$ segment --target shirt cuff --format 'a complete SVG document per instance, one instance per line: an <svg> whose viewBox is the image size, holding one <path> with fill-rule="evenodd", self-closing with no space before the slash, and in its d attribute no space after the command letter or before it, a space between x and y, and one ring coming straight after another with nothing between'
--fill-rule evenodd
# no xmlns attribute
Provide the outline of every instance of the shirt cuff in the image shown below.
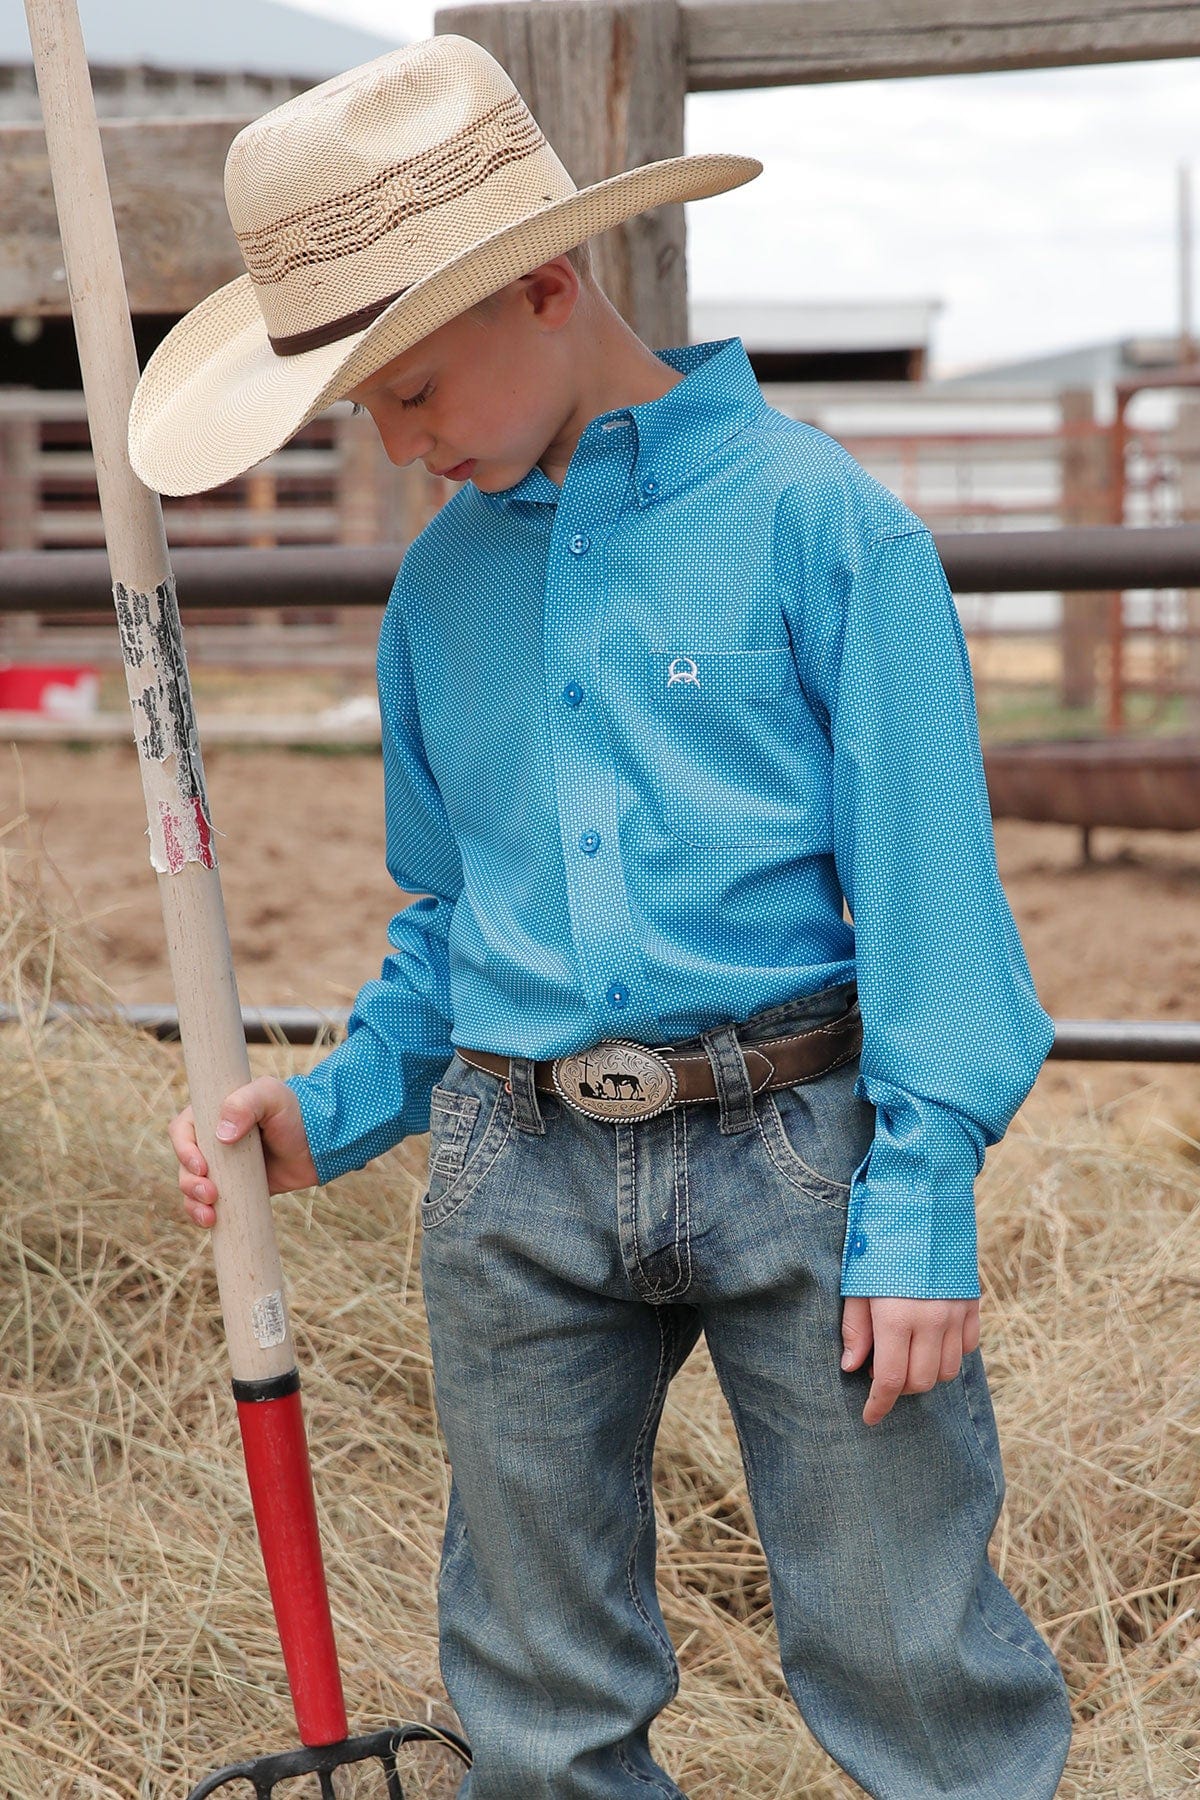
<svg viewBox="0 0 1200 1800"><path fill-rule="evenodd" d="M973 1183L984 1161L986 1138L977 1124L947 1107L881 1083L872 1083L878 1126L868 1154L852 1177L842 1271L843 1296L968 1299L980 1296ZM861 1074L855 1092L866 1097Z"/></svg>
<svg viewBox="0 0 1200 1800"><path fill-rule="evenodd" d="M973 1190L919 1196L903 1190L876 1188L867 1183L852 1187L842 1270L842 1296L895 1297L922 1299L974 1299L980 1297Z"/></svg>
<svg viewBox="0 0 1200 1800"><path fill-rule="evenodd" d="M399 1128L399 1121L389 1120L370 1129L347 1132L346 1123L339 1115L335 1091L325 1077L325 1062L308 1074L292 1076L284 1083L296 1093L310 1152L320 1185L326 1185L342 1175L360 1168L398 1143L404 1134Z"/></svg>

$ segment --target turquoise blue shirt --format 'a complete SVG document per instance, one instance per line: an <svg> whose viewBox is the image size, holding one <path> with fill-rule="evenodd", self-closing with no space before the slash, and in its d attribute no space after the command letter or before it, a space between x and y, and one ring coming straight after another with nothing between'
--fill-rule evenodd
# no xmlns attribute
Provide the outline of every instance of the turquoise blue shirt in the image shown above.
<svg viewBox="0 0 1200 1800"><path fill-rule="evenodd" d="M503 493L461 487L407 550L387 607L379 648L388 867L400 890L420 896L393 917L382 972L357 994L346 1039L294 1086L321 1181L333 1179L428 1126L430 1093L457 1045L538 1058L570 1053L611 1035L664 1045L801 995L856 977L865 1032L857 1091L876 1107L877 1134L852 1183L843 1277L845 1294L967 1298L978 1294L973 1180L1032 1085L1052 1039L998 875L966 643L934 545L922 522L829 437L767 405L739 338L658 351L684 378L661 398L597 416L582 432L561 489L538 467Z"/></svg>

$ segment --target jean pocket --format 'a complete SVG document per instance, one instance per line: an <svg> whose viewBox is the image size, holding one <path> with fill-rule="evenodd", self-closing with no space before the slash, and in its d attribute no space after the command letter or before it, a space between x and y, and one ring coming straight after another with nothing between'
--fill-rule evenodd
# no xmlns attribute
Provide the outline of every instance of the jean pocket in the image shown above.
<svg viewBox="0 0 1200 1800"><path fill-rule="evenodd" d="M853 1092L859 1069L858 1055L811 1081L800 1082L762 1095L756 1108L760 1132L773 1165L792 1184L813 1199L844 1208L848 1202L854 1172L868 1154L876 1127L875 1108Z"/></svg>
<svg viewBox="0 0 1200 1800"><path fill-rule="evenodd" d="M513 1126L512 1106L501 1082L472 1069L457 1059L446 1073L465 1077L461 1088L439 1083L431 1090L428 1183L421 1202L422 1225L429 1230L444 1222L468 1199L505 1146ZM487 1083L485 1088L477 1089L475 1083Z"/></svg>

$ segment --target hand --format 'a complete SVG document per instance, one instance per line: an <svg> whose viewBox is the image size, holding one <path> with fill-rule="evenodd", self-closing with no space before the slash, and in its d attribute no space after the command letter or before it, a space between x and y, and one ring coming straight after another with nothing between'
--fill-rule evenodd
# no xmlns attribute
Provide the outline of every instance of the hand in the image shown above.
<svg viewBox="0 0 1200 1800"><path fill-rule="evenodd" d="M223 1102L216 1130L223 1143L240 1142L256 1124L261 1134L269 1193L287 1192L315 1185L318 1179L307 1141L298 1100L294 1091L277 1077L261 1077L234 1091ZM168 1132L180 1164L179 1183L187 1212L195 1224L211 1228L216 1219L217 1190L208 1176L208 1165L197 1143L193 1108L189 1105L171 1121Z"/></svg>
<svg viewBox="0 0 1200 1800"><path fill-rule="evenodd" d="M872 1382L862 1416L867 1425L877 1424L886 1416L899 1396L930 1391L938 1382L953 1379L958 1373L963 1355L976 1349L980 1340L979 1300L931 1300L847 1297L843 1304L842 1333L844 1348L841 1366L845 1372L861 1368L873 1348Z"/></svg>

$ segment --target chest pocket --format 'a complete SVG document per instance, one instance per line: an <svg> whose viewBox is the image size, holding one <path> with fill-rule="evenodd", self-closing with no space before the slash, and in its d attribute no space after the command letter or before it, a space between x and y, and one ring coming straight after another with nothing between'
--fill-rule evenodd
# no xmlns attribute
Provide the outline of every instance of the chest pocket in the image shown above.
<svg viewBox="0 0 1200 1800"><path fill-rule="evenodd" d="M701 847L800 845L813 825L812 765L805 751L803 702L791 652L784 648L738 652L655 650L646 652L641 672L642 752L649 798L663 828L674 837Z"/></svg>

